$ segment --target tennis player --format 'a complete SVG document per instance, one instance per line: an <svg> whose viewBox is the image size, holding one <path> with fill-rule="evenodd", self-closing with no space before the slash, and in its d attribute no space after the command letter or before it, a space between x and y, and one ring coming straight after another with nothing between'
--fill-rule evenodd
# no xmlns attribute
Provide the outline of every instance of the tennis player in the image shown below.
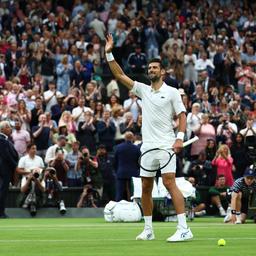
<svg viewBox="0 0 256 256"><path fill-rule="evenodd" d="M115 60L112 51L114 45L112 36L108 35L106 38L105 52L107 61L112 72L116 79L122 83L136 95L142 99L142 139L143 143L141 149L142 153L150 149L157 147L169 150L173 149L175 153L179 152L183 146L184 133L186 128L186 111L181 99L181 97L177 89L168 86L163 82L162 77L165 72L161 64L161 59L154 59L149 62L148 67L148 76L151 82L151 86L135 81L126 76L121 68ZM176 165L176 154L169 163L161 172L163 183L171 195L178 219L178 224L176 233L168 238L166 242L173 242L184 241L193 238L193 234L187 226L185 210L184 199L180 191L176 185L175 179ZM152 215L153 207L152 192L154 180L156 173L147 171L140 169L140 175L142 178L142 196L141 200L144 215L145 225L143 232L136 237L136 240L155 240L152 224ZM175 113L179 117L179 122L178 133L176 138L173 129L173 117ZM149 158L153 166L158 161L161 167L161 161L166 163L168 159L160 159L153 154Z"/></svg>

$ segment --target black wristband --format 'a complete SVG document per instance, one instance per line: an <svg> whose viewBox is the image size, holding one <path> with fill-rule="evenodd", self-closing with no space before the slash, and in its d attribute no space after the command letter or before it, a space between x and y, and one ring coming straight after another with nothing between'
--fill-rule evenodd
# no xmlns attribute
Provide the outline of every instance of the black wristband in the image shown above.
<svg viewBox="0 0 256 256"><path fill-rule="evenodd" d="M235 215L236 214L236 210L231 210L231 214Z"/></svg>

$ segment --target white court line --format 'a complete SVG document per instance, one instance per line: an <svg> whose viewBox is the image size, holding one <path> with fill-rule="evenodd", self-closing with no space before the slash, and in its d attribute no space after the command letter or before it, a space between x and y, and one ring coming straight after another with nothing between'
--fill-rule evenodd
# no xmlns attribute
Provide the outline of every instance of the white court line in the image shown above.
<svg viewBox="0 0 256 256"><path fill-rule="evenodd" d="M0 243L17 243L32 242L51 243L56 243L65 242L63 243L71 242L76 243L95 242L99 242L99 239L84 239L76 240L62 239L64 240L58 239L7 239L5 240L0 240ZM101 238L101 242L110 242L110 241L114 242L131 241L135 241L133 238L129 239L118 239L111 238L105 239ZM256 240L256 237L225 237L225 239L226 241L231 240ZM210 237L208 238L194 238L193 241L208 241L217 240L220 238L214 237ZM156 241L161 241L162 239L157 240L156 238Z"/></svg>
<svg viewBox="0 0 256 256"><path fill-rule="evenodd" d="M49 228L55 228L59 229L64 228L113 228L131 228L143 226L144 224L143 222L139 223L113 223L91 224L71 224L49 225L51 224L36 225L30 224L32 225L11 225L1 226L1 221L0 223L0 229L10 229L15 228L13 229L34 228L44 229ZM196 223L189 223L187 224L193 228L206 228L219 226L223 228L226 227L234 227L237 225L226 224L222 222L223 223L207 223L203 224L201 223L197 225ZM169 222L164 225L159 224L157 223L153 223L153 226L154 224L156 228L169 228L173 226L176 227L177 223L173 222ZM244 225L239 225L239 227L251 228L255 228L255 224L253 223L248 223Z"/></svg>

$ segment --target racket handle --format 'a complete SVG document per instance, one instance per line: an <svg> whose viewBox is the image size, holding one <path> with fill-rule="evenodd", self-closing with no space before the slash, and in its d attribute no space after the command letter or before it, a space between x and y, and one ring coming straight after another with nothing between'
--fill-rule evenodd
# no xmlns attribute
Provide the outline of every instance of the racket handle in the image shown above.
<svg viewBox="0 0 256 256"><path fill-rule="evenodd" d="M194 137L188 140L183 143L183 147L185 147L193 143L198 140L199 140L199 137L198 136L194 136Z"/></svg>

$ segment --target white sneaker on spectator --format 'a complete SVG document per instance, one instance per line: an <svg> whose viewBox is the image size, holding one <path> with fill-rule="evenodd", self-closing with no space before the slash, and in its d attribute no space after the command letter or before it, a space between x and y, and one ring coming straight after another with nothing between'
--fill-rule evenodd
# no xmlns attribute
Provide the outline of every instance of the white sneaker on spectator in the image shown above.
<svg viewBox="0 0 256 256"><path fill-rule="evenodd" d="M63 200L61 200L59 205L60 209L60 213L63 214L67 213L66 212L66 208Z"/></svg>
<svg viewBox="0 0 256 256"><path fill-rule="evenodd" d="M195 212L195 216L202 216L206 214L206 211L205 210L201 210L203 211Z"/></svg>
<svg viewBox="0 0 256 256"><path fill-rule="evenodd" d="M193 235L190 229L190 228L185 229L178 226L177 229L177 230L174 235L170 236L172 237L167 238L167 242L179 242L192 239L193 237Z"/></svg>
<svg viewBox="0 0 256 256"><path fill-rule="evenodd" d="M226 223L230 222L232 214L231 216L231 212L230 214L227 214L224 218L224 223Z"/></svg>
<svg viewBox="0 0 256 256"><path fill-rule="evenodd" d="M236 219L235 224L242 224L241 219L241 215L236 215Z"/></svg>
<svg viewBox="0 0 256 256"><path fill-rule="evenodd" d="M152 229L144 229L136 238L136 240L145 240L143 241L148 240L154 240L155 238L154 233Z"/></svg>
<svg viewBox="0 0 256 256"><path fill-rule="evenodd" d="M224 217L224 216L228 215L227 214L223 207L220 207L219 210L220 216Z"/></svg>

